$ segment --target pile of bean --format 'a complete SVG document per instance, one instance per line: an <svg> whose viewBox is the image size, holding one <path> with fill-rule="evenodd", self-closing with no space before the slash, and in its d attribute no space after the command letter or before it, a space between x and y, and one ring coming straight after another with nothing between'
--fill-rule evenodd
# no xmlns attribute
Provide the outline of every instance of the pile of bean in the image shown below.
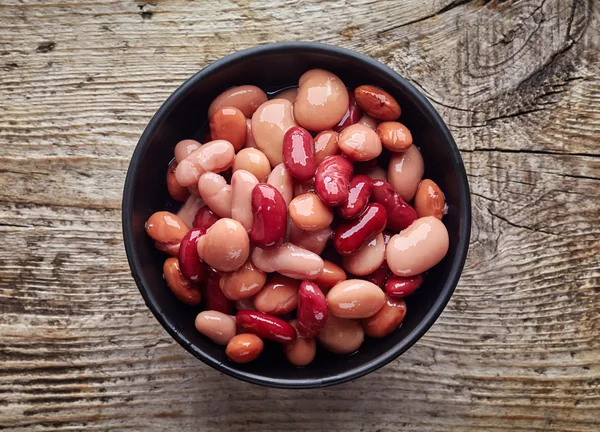
<svg viewBox="0 0 600 432"><path fill-rule="evenodd" d="M397 121L402 110L390 93L366 84L349 91L339 77L327 71L315 69L302 74L297 87L278 92L271 100L260 88L248 85L231 88L217 97L208 109L209 127L203 145L192 139L178 142L166 175L170 197L184 203L178 214L161 211L150 216L145 228L158 249L173 257L166 258L163 269L166 283L176 297L187 305L203 305L195 323L197 330L226 349L227 357L241 364L258 358L267 339L282 344L285 356L293 365L306 366L314 359L317 341L326 349L337 354L353 354L367 337L386 337L400 326L407 311L403 298L413 293L423 282L424 273L442 260L448 249L448 233L441 220L447 210L443 193L432 180L422 179L425 165L408 129ZM390 162L387 171L379 166L377 158Z"/></svg>

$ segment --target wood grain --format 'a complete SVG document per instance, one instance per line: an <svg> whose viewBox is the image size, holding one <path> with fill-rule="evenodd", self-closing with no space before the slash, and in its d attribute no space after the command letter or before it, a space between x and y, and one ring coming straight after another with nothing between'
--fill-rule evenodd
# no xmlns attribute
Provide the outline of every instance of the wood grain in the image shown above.
<svg viewBox="0 0 600 432"><path fill-rule="evenodd" d="M598 431L600 427L600 147L600 8L594 0L409 0L405 1L229 0L214 2L159 0L148 2L94 0L2 0L0 11L0 232L4 240L0 260L0 429L15 431L85 430L372 431ZM461 282L447 309L425 337L397 361L375 373L351 383L322 390L287 391L261 388L228 378L195 360L167 335L146 308L130 275L121 238L120 201L127 164L140 134L156 109L182 81L208 63L239 49L280 40L312 40L341 45L375 57L404 75L427 95L451 127L466 165L473 195L474 220L469 257Z"/></svg>

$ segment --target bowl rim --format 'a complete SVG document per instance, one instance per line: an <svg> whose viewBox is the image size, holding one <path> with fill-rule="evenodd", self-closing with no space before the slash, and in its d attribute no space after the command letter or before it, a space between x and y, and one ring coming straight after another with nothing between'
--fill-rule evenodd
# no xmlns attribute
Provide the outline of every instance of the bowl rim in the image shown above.
<svg viewBox="0 0 600 432"><path fill-rule="evenodd" d="M160 107L147 125L136 146L130 162L124 185L122 205L122 227L126 254L133 278L147 306L162 326L180 345L197 358L215 369L228 375L250 383L279 388L318 388L342 383L361 377L386 365L412 347L427 331L434 323L445 308L459 281L466 259L470 239L471 221L471 202L468 181L464 165L458 148L446 124L426 97L407 80L389 67L370 57L345 48L316 42L279 42L252 47L228 55L210 64L190 77L173 92ZM449 155L457 174L459 194L464 197L460 210L463 215L459 227L459 239L456 249L456 257L449 271L449 276L433 306L425 316L407 336L392 348L370 361L348 371L334 374L325 378L301 379L287 379L273 378L238 370L225 363L218 361L206 354L183 335L176 330L172 322L165 314L160 305L146 287L147 283L142 272L143 267L135 250L132 226L133 222L133 207L134 181L151 138L176 101L181 98L206 76L211 74L223 67L237 62L246 58L291 51L311 51L315 53L325 53L348 58L360 62L397 82L403 89L421 108L422 112L441 134L441 138L449 145Z"/></svg>

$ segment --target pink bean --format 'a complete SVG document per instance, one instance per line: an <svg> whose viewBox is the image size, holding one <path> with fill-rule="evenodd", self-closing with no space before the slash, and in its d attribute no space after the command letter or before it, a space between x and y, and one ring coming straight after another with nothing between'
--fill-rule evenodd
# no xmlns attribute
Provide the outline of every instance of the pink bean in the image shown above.
<svg viewBox="0 0 600 432"><path fill-rule="evenodd" d="M192 195L185 202L176 215L183 220L185 224L191 227L193 224L194 219L199 209L205 206L205 203L200 197Z"/></svg>
<svg viewBox="0 0 600 432"><path fill-rule="evenodd" d="M315 189L321 200L327 205L331 207L344 203L348 199L349 191L349 185L353 170L353 166L351 162L342 156L336 155L327 157L318 167L315 176Z"/></svg>
<svg viewBox="0 0 600 432"><path fill-rule="evenodd" d="M276 165L268 176L267 183L275 187L281 194L285 201L287 207L293 198L293 178L283 163L279 163L281 164Z"/></svg>
<svg viewBox="0 0 600 432"><path fill-rule="evenodd" d="M285 134L283 140L283 162L292 176L301 181L305 181L310 179L314 176L316 169L315 151L313 139L309 132L305 129L300 127L291 127Z"/></svg>
<svg viewBox="0 0 600 432"><path fill-rule="evenodd" d="M371 201L381 204L386 208L387 214L387 228L397 232L406 228L412 224L418 217L416 211L408 204L401 197L387 181L379 180L373 181L373 190L371 196Z"/></svg>
<svg viewBox="0 0 600 432"><path fill-rule="evenodd" d="M301 336L306 337L315 337L319 331L323 328L327 320L328 314L328 310L326 298L320 288L313 282L304 280L300 285L298 292L298 309L297 313L298 325L298 331Z"/></svg>
<svg viewBox="0 0 600 432"><path fill-rule="evenodd" d="M232 194L232 198L231 215L232 219L239 221L249 232L251 230L253 223L253 213L251 201L252 193L253 189L259 182L253 174L245 170L239 170L232 174L231 182Z"/></svg>
<svg viewBox="0 0 600 432"><path fill-rule="evenodd" d="M308 250L318 255L322 253L325 248L328 241L331 237L334 231L329 226L319 231L305 231L292 222L290 230L290 236L289 241L295 245Z"/></svg>
<svg viewBox="0 0 600 432"><path fill-rule="evenodd" d="M225 170L233 164L235 153L233 145L227 141L221 140L215 140L204 145L193 152L178 164L175 175L178 182L181 186L190 186L197 183L201 175L208 171L215 172L220 172Z"/></svg>
<svg viewBox="0 0 600 432"><path fill-rule="evenodd" d="M250 235L251 241L257 246L261 248L273 248L279 246L283 241L285 237L287 228L287 208L283 197L276 188L268 184L257 184L252 191L251 200L254 221Z"/></svg>
<svg viewBox="0 0 600 432"><path fill-rule="evenodd" d="M174 153L175 159L177 163L181 162L184 159L197 149L201 147L201 145L198 141L190 139L186 139L181 141L175 146Z"/></svg>
<svg viewBox="0 0 600 432"><path fill-rule="evenodd" d="M181 242L178 256L181 272L185 278L193 282L198 282L202 280L204 276L204 264L197 254L197 242L198 238L206 233L205 228L194 228L186 234Z"/></svg>
<svg viewBox="0 0 600 432"><path fill-rule="evenodd" d="M392 274L388 279L385 285L385 290L388 295L392 297L404 297L409 295L415 292L421 285L424 279L423 275L419 274L412 276L407 277L397 276Z"/></svg>
<svg viewBox="0 0 600 432"><path fill-rule="evenodd" d="M321 257L314 253L290 243L285 243L278 247L266 250L256 247L252 253L252 261L255 266L266 273L277 272L283 275L296 279L305 279L312 280L317 278L323 270L324 263Z"/></svg>
<svg viewBox="0 0 600 432"><path fill-rule="evenodd" d="M334 237L334 247L341 255L348 255L359 249L385 229L387 216L385 208L382 205L370 203L367 207L363 214L359 218L341 225L336 230Z"/></svg>
<svg viewBox="0 0 600 432"><path fill-rule="evenodd" d="M220 217L231 218L232 198L232 187L228 184L226 179L221 175L211 172L207 172L202 175L198 182L198 189L202 198L211 210Z"/></svg>
<svg viewBox="0 0 600 432"><path fill-rule="evenodd" d="M236 313L236 324L246 331L255 334L259 337L281 343L288 343L296 340L296 332L294 328L285 321L279 318L256 311L243 310Z"/></svg>
<svg viewBox="0 0 600 432"><path fill-rule="evenodd" d="M349 185L349 193L348 200L337 208L340 216L345 219L353 219L359 216L363 212L367 205L372 191L372 182L371 178L365 175L355 175Z"/></svg>

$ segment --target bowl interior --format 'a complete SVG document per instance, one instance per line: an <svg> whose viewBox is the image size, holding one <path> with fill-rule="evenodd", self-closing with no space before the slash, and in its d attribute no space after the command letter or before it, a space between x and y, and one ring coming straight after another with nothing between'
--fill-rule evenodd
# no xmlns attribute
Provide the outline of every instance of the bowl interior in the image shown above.
<svg viewBox="0 0 600 432"><path fill-rule="evenodd" d="M344 381L364 374L388 362L411 346L431 325L445 306L459 278L467 251L470 221L470 204L466 177L459 153L446 127L428 102L408 83L388 68L369 58L346 50L317 44L290 43L265 46L237 53L213 64L197 74L178 89L155 115L138 144L128 173L123 204L123 218L126 249L134 277L149 307L171 335L195 356L226 373L252 382L281 387L315 387ZM421 289L406 299L408 312L403 325L389 337L374 340L367 338L358 352L349 356L337 356L319 348L315 361L307 368L295 368L286 361L279 346L268 343L259 361L243 365L231 363L225 356L224 348L215 344L196 331L194 324L195 315L202 309L185 306L173 296L163 280L162 269L165 255L157 251L144 229L145 222L152 213L161 210L177 211L178 207L167 195L165 173L176 143L184 138L197 137L206 123L208 106L217 95L233 85L254 84L270 92L296 84L300 75L310 68L322 68L335 72L350 89L362 84L372 84L383 88L395 97L402 107L401 121L411 130L415 143L422 152L426 168L425 177L433 179L445 193L449 211L444 220L450 236L449 252L442 262L430 271Z"/></svg>

